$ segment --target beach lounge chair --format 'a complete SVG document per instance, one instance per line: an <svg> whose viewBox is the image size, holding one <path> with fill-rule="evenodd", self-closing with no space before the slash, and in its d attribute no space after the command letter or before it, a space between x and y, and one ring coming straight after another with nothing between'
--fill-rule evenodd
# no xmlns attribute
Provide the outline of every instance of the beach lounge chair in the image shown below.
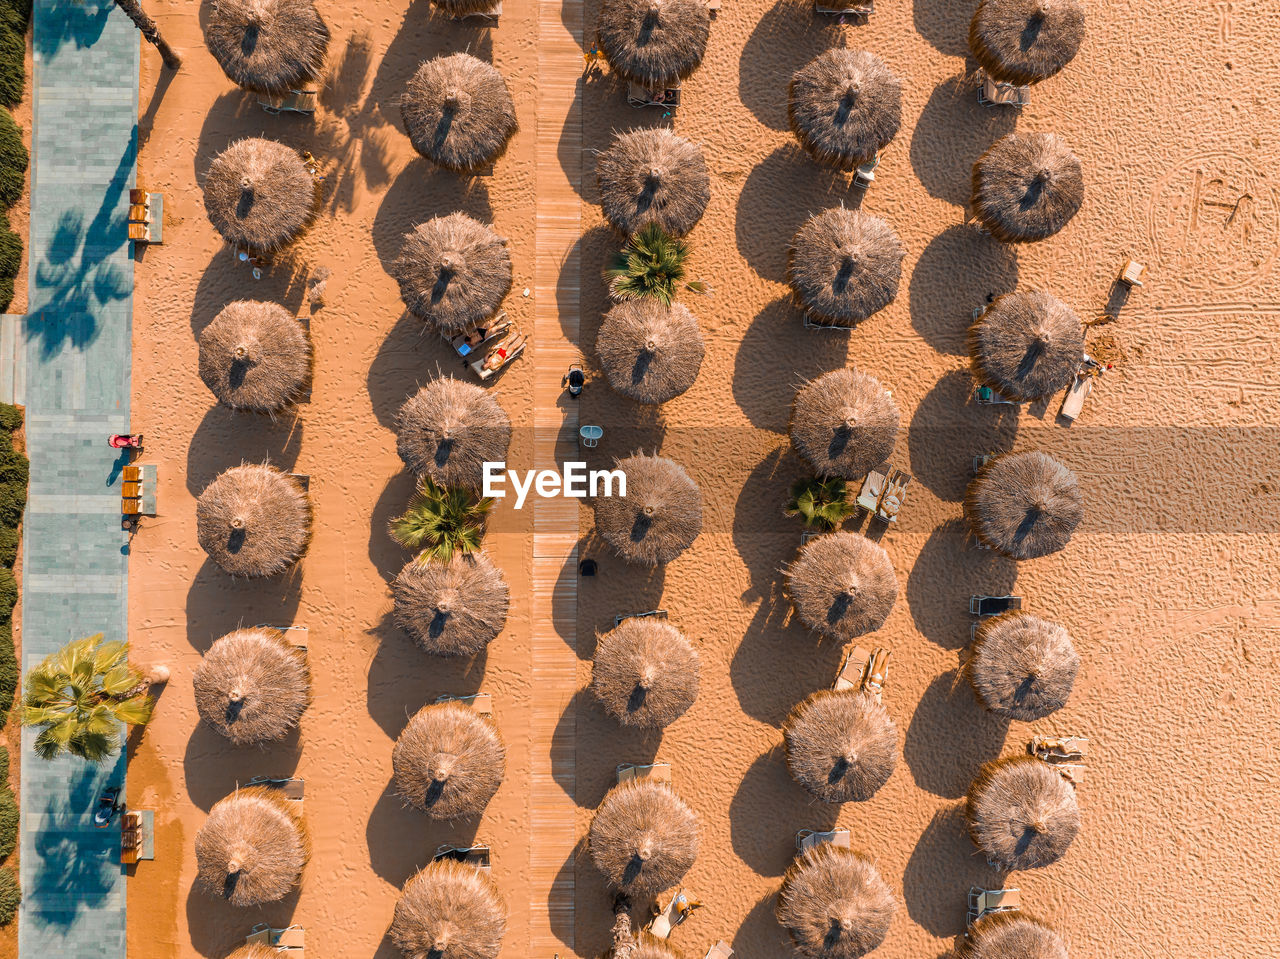
<svg viewBox="0 0 1280 959"><path fill-rule="evenodd" d="M1054 767L1072 786L1078 786L1084 781L1086 766L1081 763L1071 763L1067 764L1055 764Z"/></svg>
<svg viewBox="0 0 1280 959"><path fill-rule="evenodd" d="M882 464L869 472L863 482L855 504L870 513L874 513L877 509L882 494L884 490L890 468L888 464Z"/></svg>
<svg viewBox="0 0 1280 959"><path fill-rule="evenodd" d="M672 893L665 903L660 899L655 899L651 907L652 917L644 927L644 931L660 939L668 939L674 927L685 921L694 909L701 907L702 903L695 899L683 889L679 889Z"/></svg>
<svg viewBox="0 0 1280 959"><path fill-rule="evenodd" d="M289 959L302 959L305 946L305 931L303 926L295 924L282 929L271 928L266 922L254 925L245 940L246 945L265 945L289 954Z"/></svg>
<svg viewBox="0 0 1280 959"><path fill-rule="evenodd" d="M1065 737L1045 737L1037 736L1031 740L1028 746L1029 753L1051 764L1081 762L1087 757L1089 742L1088 738L1071 736Z"/></svg>
<svg viewBox="0 0 1280 959"><path fill-rule="evenodd" d="M466 696L443 695L436 698L435 703L456 702L469 706L475 712L481 715L491 716L493 711L493 704L492 695L487 693L479 693Z"/></svg>
<svg viewBox="0 0 1280 959"><path fill-rule="evenodd" d="M1017 405L1014 401L1006 398L991 388L986 386L977 386L974 391L973 396L975 402L979 405Z"/></svg>
<svg viewBox="0 0 1280 959"><path fill-rule="evenodd" d="M628 89L628 104L635 108L660 107L673 111L679 106L680 96L680 86L657 90L651 90L639 84L630 83Z"/></svg>
<svg viewBox="0 0 1280 959"><path fill-rule="evenodd" d="M596 448L603 435L603 428L597 425L585 425L579 428L579 442L582 447L587 448Z"/></svg>
<svg viewBox="0 0 1280 959"><path fill-rule="evenodd" d="M880 700L887 674L887 665L891 652L884 648L877 648L873 652L866 670L863 687L874 695L876 699Z"/></svg>
<svg viewBox="0 0 1280 959"><path fill-rule="evenodd" d="M1085 400L1091 392L1094 377L1082 372L1077 374L1076 378L1064 398L1060 411L1060 417L1073 422L1078 416L1082 410Z"/></svg>
<svg viewBox="0 0 1280 959"><path fill-rule="evenodd" d="M283 95L270 95L259 98L258 102L265 112L275 115L283 113L296 113L306 115L315 114L317 98L317 91L310 89L305 90L292 90Z"/></svg>
<svg viewBox="0 0 1280 959"><path fill-rule="evenodd" d="M672 768L670 763L656 762L652 764L642 765L625 763L617 765L616 770L617 783L621 784L630 781L651 779L655 781L669 783L672 779Z"/></svg>
<svg viewBox="0 0 1280 959"><path fill-rule="evenodd" d="M969 610L971 615L982 617L996 616L1002 613L1022 609L1022 597L1013 595L997 596L979 596L975 595L970 598Z"/></svg>
<svg viewBox="0 0 1280 959"><path fill-rule="evenodd" d="M826 6L819 0L815 0L814 8L817 15L838 16L848 15L854 18L865 20L874 12L874 3L869 0L865 3L842 7L836 6Z"/></svg>
<svg viewBox="0 0 1280 959"><path fill-rule="evenodd" d="M984 106L1006 106L1020 109L1029 102L1029 87L997 82L984 72L982 74L982 82L978 91L979 102Z"/></svg>
<svg viewBox="0 0 1280 959"><path fill-rule="evenodd" d="M974 475L978 474L995 456L996 454L987 453L976 455L971 462L971 469Z"/></svg>
<svg viewBox="0 0 1280 959"><path fill-rule="evenodd" d="M614 624L615 628L627 619L652 618L663 620L668 619L668 611L665 609L657 609L646 612L631 614L620 614L614 617Z"/></svg>
<svg viewBox="0 0 1280 959"><path fill-rule="evenodd" d="M485 369L485 362L494 350L501 348L501 343L497 344L489 351L478 358L470 364L473 371L483 381L488 379L496 373L503 369L524 352L527 341L512 350L496 369Z"/></svg>
<svg viewBox="0 0 1280 959"><path fill-rule="evenodd" d="M884 492L880 498L876 511L876 516L887 524L896 522L898 514L905 499L907 489L913 477L900 470L894 470L890 476Z"/></svg>
<svg viewBox="0 0 1280 959"><path fill-rule="evenodd" d="M127 811L121 818L121 863L126 865L138 863L143 842L143 825L141 812L136 811Z"/></svg>
<svg viewBox="0 0 1280 959"><path fill-rule="evenodd" d="M843 325L814 318L807 309L803 314L803 324L804 328L809 329L833 331L852 331L856 329L856 325Z"/></svg>
<svg viewBox="0 0 1280 959"><path fill-rule="evenodd" d="M721 0L706 0L706 6L710 17L715 18L722 7Z"/></svg>
<svg viewBox="0 0 1280 959"><path fill-rule="evenodd" d="M432 858L433 862L447 859L468 864L482 871L488 872L491 867L491 851L488 845L480 845L468 847L459 847L446 844L438 847Z"/></svg>
<svg viewBox="0 0 1280 959"><path fill-rule="evenodd" d="M442 336L460 356L466 357L492 339L511 330L512 322L505 311L501 311L491 320L481 326L473 326L467 330L452 337Z"/></svg>
<svg viewBox="0 0 1280 959"><path fill-rule="evenodd" d="M163 242L163 195L159 193L150 193L140 190L131 190L128 221L128 239L136 243L158 245Z"/></svg>
<svg viewBox="0 0 1280 959"><path fill-rule="evenodd" d="M721 939L709 948L704 959L731 959L734 953L731 947Z"/></svg>
<svg viewBox="0 0 1280 959"><path fill-rule="evenodd" d="M881 158L878 152L873 158L858 166L855 171L854 175L853 184L857 188L865 190L875 181L875 171L879 164Z"/></svg>
<svg viewBox="0 0 1280 959"><path fill-rule="evenodd" d="M1015 911L1020 908L1020 890L1016 888L993 890L987 890L972 886L968 894L967 924L971 925L979 919L988 914Z"/></svg>
<svg viewBox="0 0 1280 959"><path fill-rule="evenodd" d="M483 21L480 25L496 25L503 10L502 0L498 0L493 6L485 10L465 14L450 16L453 21L476 19Z"/></svg>
<svg viewBox="0 0 1280 959"><path fill-rule="evenodd" d="M796 834L796 847L797 853L803 853L808 849L828 842L839 848L851 848L851 837L848 829L836 829L828 831L817 831L809 829L801 829Z"/></svg>
<svg viewBox="0 0 1280 959"><path fill-rule="evenodd" d="M285 797L291 801L302 802L304 798L305 779L299 778L274 778L259 776L247 781L246 786L262 786L281 790Z"/></svg>
<svg viewBox="0 0 1280 959"><path fill-rule="evenodd" d="M1143 286L1142 277L1145 272L1145 267L1140 263L1132 259L1127 259L1122 267L1117 281L1129 288Z"/></svg>
<svg viewBox="0 0 1280 959"><path fill-rule="evenodd" d="M872 657L872 653L864 647L857 645L851 645L847 651L837 676L832 687L833 691L838 691L861 688L865 679L868 666Z"/></svg>

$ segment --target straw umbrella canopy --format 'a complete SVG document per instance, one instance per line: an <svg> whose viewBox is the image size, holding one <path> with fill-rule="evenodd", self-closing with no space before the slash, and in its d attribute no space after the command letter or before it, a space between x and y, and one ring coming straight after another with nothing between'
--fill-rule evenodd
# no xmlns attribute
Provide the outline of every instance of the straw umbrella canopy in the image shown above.
<svg viewBox="0 0 1280 959"><path fill-rule="evenodd" d="M1046 866L1061 859L1081 828L1075 788L1052 766L1030 755L1020 755L992 761L983 766L969 789L965 807L965 815L971 839L992 865L1005 871L1022 870Z"/></svg>
<svg viewBox="0 0 1280 959"><path fill-rule="evenodd" d="M643 899L678 883L693 864L698 849L698 824L696 815L667 785L650 780L633 780L616 786L608 792L594 816L589 831L588 846L592 860L612 888L635 899Z"/></svg>
<svg viewBox="0 0 1280 959"><path fill-rule="evenodd" d="M853 368L844 367L825 374L800 389L793 403L789 428L792 445L813 467L820 476L856 480L886 461L893 451L900 422L899 412L890 394L878 380Z"/></svg>
<svg viewBox="0 0 1280 959"><path fill-rule="evenodd" d="M629 236L650 224L656 224L670 236L682 236L688 233L702 217L710 198L709 173L700 147L665 128L636 129L619 135L597 161L596 170L603 215L615 229Z"/></svg>
<svg viewBox="0 0 1280 959"><path fill-rule="evenodd" d="M269 302L240 300L228 304L201 333L199 340L199 371L201 378L220 403L234 410L273 413L302 398L311 374L313 355L309 337L301 322L282 306Z"/></svg>
<svg viewBox="0 0 1280 959"><path fill-rule="evenodd" d="M862 50L831 49L822 53L794 74L789 87L788 114L791 127L801 144L818 162L847 172L870 160L894 138L901 124L901 84L881 58Z"/></svg>
<svg viewBox="0 0 1280 959"><path fill-rule="evenodd" d="M414 149L434 164L459 173L468 173L489 165L502 155L517 127L514 104L505 79L493 65L467 53L458 53L431 59L421 64L407 85L400 102L402 118Z"/></svg>
<svg viewBox="0 0 1280 959"><path fill-rule="evenodd" d="M248 138L236 141L215 157L205 177L203 192L206 213L211 223L226 242L256 253L271 253L285 246L299 235L314 216L318 194L317 183L299 154L283 144L263 138Z"/></svg>
<svg viewBox="0 0 1280 959"><path fill-rule="evenodd" d="M1061 936L1047 924L1021 911L1013 912L989 913L976 920L969 928L959 951L960 959L1068 959L1068 950Z"/></svg>
<svg viewBox="0 0 1280 959"><path fill-rule="evenodd" d="M481 387L450 376L433 380L406 401L397 415L397 451L407 467L418 476L426 476L438 485L448 487L464 486L478 490L483 483L483 463L505 461L511 437L511 422L495 398Z"/></svg>
<svg viewBox="0 0 1280 959"><path fill-rule="evenodd" d="M597 35L601 52L613 71L626 80L654 89L665 88L693 73L704 57L710 30L710 15L704 0L605 0L598 16Z"/></svg>
<svg viewBox="0 0 1280 959"><path fill-rule="evenodd" d="M1076 55L1085 35L1085 10L1080 0L981 0L971 21L969 33L970 48L979 65L994 81L1019 85L1033 84L1059 73Z"/></svg>
<svg viewBox="0 0 1280 959"><path fill-rule="evenodd" d="M814 538L802 546L795 562L785 569L786 588L800 618L810 628L829 638L845 642L877 629L884 623L897 597L898 585L892 563L882 547L856 532L838 531Z"/></svg>
<svg viewBox="0 0 1280 959"><path fill-rule="evenodd" d="M402 249L391 270L400 287L401 296L409 311L445 335L454 335L493 316L498 310L512 283L512 268L506 241L487 226L461 212L428 220L406 235Z"/></svg>
<svg viewBox="0 0 1280 959"><path fill-rule="evenodd" d="M472 656L483 650L500 632L506 622L509 605L509 588L500 570L482 553L456 554L447 562L410 560L392 584L395 620L426 652L445 656Z"/></svg>
<svg viewBox="0 0 1280 959"><path fill-rule="evenodd" d="M895 767L898 756L898 736L896 727L882 704L870 692L848 690L840 691L822 690L811 695L793 710L782 726L786 760L793 779L823 802L834 803L868 800L887 782Z"/></svg>
<svg viewBox="0 0 1280 959"><path fill-rule="evenodd" d="M629 959L684 959L683 954L668 942L648 933L642 932L635 936L635 946L629 953ZM615 959L622 959L615 951Z"/></svg>
<svg viewBox="0 0 1280 959"><path fill-rule="evenodd" d="M1001 138L986 151L973 166L971 211L976 220L997 239L1007 243L1040 241L1057 233L1074 217L1083 203L1084 185L1081 163L1061 138L1052 134L1014 134Z"/></svg>
<svg viewBox="0 0 1280 959"><path fill-rule="evenodd" d="M237 906L255 906L281 899L298 883L309 854L309 844L297 805L277 790L265 787L249 787L240 789L216 803L195 837L198 878L207 891Z"/></svg>
<svg viewBox="0 0 1280 959"><path fill-rule="evenodd" d="M665 305L651 297L620 302L606 313L597 338L596 348L604 371L615 391L636 401L655 404L663 403L686 392L696 380L705 352L704 342L696 319L689 309L679 302Z"/></svg>
<svg viewBox="0 0 1280 959"><path fill-rule="evenodd" d="M451 819L480 813L496 792L505 773L505 750L493 721L460 703L448 701L422 707L411 719L397 739L392 756L394 782L400 796L416 808L426 811L432 819Z"/></svg>
<svg viewBox="0 0 1280 959"><path fill-rule="evenodd" d="M1006 398L1019 402L1028 402L1046 397L1072 384L1084 353L1084 329L1079 318L1066 304L1047 293L1032 290L998 296L969 329L968 343L975 378Z"/></svg>
<svg viewBox="0 0 1280 959"><path fill-rule="evenodd" d="M282 94L315 80L322 70L330 34L312 0L218 0L211 8L204 30L206 45L229 79L245 89L266 94Z"/></svg>
<svg viewBox="0 0 1280 959"><path fill-rule="evenodd" d="M601 638L593 662L591 690L607 712L625 726L660 728L667 726L680 716L693 704L699 689L700 658L689 641L671 624L651 617L627 619Z"/></svg>
<svg viewBox="0 0 1280 959"><path fill-rule="evenodd" d="M280 631L265 627L238 629L218 639L205 654L193 677L196 707L201 718L217 732L237 745L257 745L281 740L297 725L310 700L310 676L305 651L287 642Z"/></svg>
<svg viewBox="0 0 1280 959"><path fill-rule="evenodd" d="M976 631L966 672L979 700L991 712L1021 721L1031 721L1045 717L1065 705L1073 687L1080 661L1069 634L1063 626L1023 612L1013 612L983 620Z"/></svg>
<svg viewBox="0 0 1280 959"><path fill-rule="evenodd" d="M702 530L702 498L699 488L680 465L669 459L654 455L636 454L616 463L616 468L626 475L625 495L597 496L594 501L596 530L629 563L654 566L672 561L689 546Z"/></svg>
<svg viewBox="0 0 1280 959"><path fill-rule="evenodd" d="M276 948L260 943L249 943L238 948L228 955L225 959L280 959L280 952Z"/></svg>
<svg viewBox="0 0 1280 959"><path fill-rule="evenodd" d="M311 512L306 494L293 478L267 465L242 465L223 471L199 496L196 509L198 543L216 564L230 575L254 578L275 575L292 566L303 554L310 538Z"/></svg>
<svg viewBox="0 0 1280 959"><path fill-rule="evenodd" d="M896 906L892 893L871 860L864 854L826 843L812 847L797 857L784 876L776 907L777 920L789 932L797 951L816 959L857 959L879 946L886 937Z"/></svg>
<svg viewBox="0 0 1280 959"><path fill-rule="evenodd" d="M904 249L896 233L885 220L842 207L815 214L804 223L793 239L789 254L788 278L798 303L811 314L827 323L848 324L860 322L887 306L895 299L899 287Z"/></svg>
<svg viewBox="0 0 1280 959"><path fill-rule="evenodd" d="M406 959L494 959L499 953L506 928L507 910L496 886L488 874L470 865L449 859L433 862L408 880L396 905L389 935Z"/></svg>
<svg viewBox="0 0 1280 959"><path fill-rule="evenodd" d="M989 461L969 484L964 503L964 510L974 534L986 545L1014 559L1037 558L1060 550L1066 546L1084 514L1083 496L1071 471L1049 455L1035 451L1000 455Z"/></svg>

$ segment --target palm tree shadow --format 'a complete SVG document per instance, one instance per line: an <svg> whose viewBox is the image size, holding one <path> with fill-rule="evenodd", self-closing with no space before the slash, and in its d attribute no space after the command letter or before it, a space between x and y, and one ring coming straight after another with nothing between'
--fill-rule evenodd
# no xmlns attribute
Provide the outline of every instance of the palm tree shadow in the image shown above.
<svg viewBox="0 0 1280 959"><path fill-rule="evenodd" d="M95 6L86 5L82 0L52 0L39 4L42 14L39 18L39 30L32 29L33 48L41 58L51 58L68 42L73 43L76 49L83 49L93 45L99 38L114 7L113 3L103 2ZM33 13L32 19L33 25L37 16Z"/></svg>

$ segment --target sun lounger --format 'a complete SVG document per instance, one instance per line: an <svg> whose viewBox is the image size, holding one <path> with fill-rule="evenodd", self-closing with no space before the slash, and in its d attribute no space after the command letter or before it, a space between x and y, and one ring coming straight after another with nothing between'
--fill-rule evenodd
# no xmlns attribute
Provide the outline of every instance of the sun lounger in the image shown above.
<svg viewBox="0 0 1280 959"><path fill-rule="evenodd" d="M835 331L852 331L857 328L853 325L842 325L817 319L812 316L808 310L803 313L803 326L808 329Z"/></svg>
<svg viewBox="0 0 1280 959"><path fill-rule="evenodd" d="M844 7L835 7L822 5L821 0L815 0L815 13L819 15L834 16L849 15L856 18L867 19L874 11L874 3L870 2Z"/></svg>
<svg viewBox="0 0 1280 959"><path fill-rule="evenodd" d="M967 921L970 925L986 914L1014 911L1020 909L1020 890L1016 888L993 890L987 890L972 886L968 894L968 904Z"/></svg>
<svg viewBox="0 0 1280 959"><path fill-rule="evenodd" d="M706 6L709 14L712 18L716 17L721 8L721 0L706 0Z"/></svg>
<svg viewBox="0 0 1280 959"><path fill-rule="evenodd" d="M670 763L659 762L651 764L643 765L620 763L616 768L617 783L620 784L634 780L638 781L651 779L655 781L669 783L672 779L672 768Z"/></svg>
<svg viewBox="0 0 1280 959"><path fill-rule="evenodd" d="M510 353L496 369L485 369L485 362L494 350L491 350L470 364L472 369L482 381L487 380L497 372L503 369L524 352L527 340ZM497 344L494 349L500 348L502 344Z"/></svg>
<svg viewBox="0 0 1280 959"><path fill-rule="evenodd" d="M458 847L446 844L437 848L432 858L432 862L448 859L469 864L482 871L488 872L491 867L491 848L486 845L480 845L469 847Z"/></svg>
<svg viewBox="0 0 1280 959"><path fill-rule="evenodd" d="M870 513L874 513L878 507L880 498L884 490L890 468L887 464L883 464L869 472L863 482L855 504Z"/></svg>
<svg viewBox="0 0 1280 959"><path fill-rule="evenodd" d="M259 776L248 781L245 786L262 786L281 790L288 800L302 802L304 798L305 779L299 778L274 778Z"/></svg>
<svg viewBox="0 0 1280 959"><path fill-rule="evenodd" d="M268 114L295 113L309 115L314 114L316 108L317 94L316 90L293 90L283 95L271 95L259 98L258 103Z"/></svg>
<svg viewBox="0 0 1280 959"><path fill-rule="evenodd" d="M868 666L872 657L872 653L864 647L857 645L851 645L847 650L844 660L832 688L835 691L861 688L865 678Z"/></svg>
<svg viewBox="0 0 1280 959"><path fill-rule="evenodd" d="M863 687L873 694L877 700L880 700L887 674L887 665L891 652L884 648L877 648L873 652L869 663L867 667Z"/></svg>
<svg viewBox="0 0 1280 959"><path fill-rule="evenodd" d="M986 386L976 386L973 395L975 402L979 405L1017 405L1014 401L1006 398L991 388Z"/></svg>
<svg viewBox="0 0 1280 959"><path fill-rule="evenodd" d="M1145 267L1140 263L1129 258L1123 265L1117 281L1128 287L1141 287L1143 284L1141 279L1145 271Z"/></svg>
<svg viewBox="0 0 1280 959"><path fill-rule="evenodd" d="M1028 745L1028 751L1034 756L1052 764L1061 763L1081 762L1087 757L1089 741L1086 737L1044 737L1036 736Z"/></svg>
<svg viewBox="0 0 1280 959"><path fill-rule="evenodd" d="M884 492L880 498L876 511L876 516L888 524L896 522L898 514L905 499L907 489L913 477L900 470L894 470L890 476Z"/></svg>
<svg viewBox="0 0 1280 959"><path fill-rule="evenodd" d="M122 864L130 865L139 862L143 842L143 824L141 812L135 811L127 811L121 818L121 860Z"/></svg>
<svg viewBox="0 0 1280 959"><path fill-rule="evenodd" d="M1085 401L1092 389L1094 377L1081 373L1076 376L1064 399L1060 411L1060 416L1070 421L1074 421L1082 410Z"/></svg>
<svg viewBox="0 0 1280 959"><path fill-rule="evenodd" d="M997 596L975 596L970 597L969 611L972 616L987 617L1021 609L1022 605L1022 597L1013 595Z"/></svg>
<svg viewBox="0 0 1280 959"><path fill-rule="evenodd" d="M875 181L875 171L879 164L881 157L878 153L872 159L860 165L856 168L853 181L853 185L858 188L865 190Z"/></svg>
<svg viewBox="0 0 1280 959"><path fill-rule="evenodd" d="M443 695L436 698L435 703L456 702L469 706L475 712L481 715L491 716L493 711L493 702L491 694L483 693L479 693L467 696L459 696Z"/></svg>
<svg viewBox="0 0 1280 959"><path fill-rule="evenodd" d="M709 948L704 959L731 959L734 953L731 947L721 939Z"/></svg>
<svg viewBox="0 0 1280 959"><path fill-rule="evenodd" d="M657 609L646 612L631 614L622 614L615 616L614 621L615 628L620 625L623 621L628 619L653 618L664 620L668 619L668 611L664 609Z"/></svg>
<svg viewBox="0 0 1280 959"><path fill-rule="evenodd" d="M980 454L974 457L971 463L971 468L974 475L978 474L995 456L995 454Z"/></svg>
<svg viewBox="0 0 1280 959"><path fill-rule="evenodd" d="M796 848L798 853L803 853L808 849L828 842L839 848L851 848L851 837L848 829L837 829L829 831L817 831L809 829L801 829L796 834Z"/></svg>
<svg viewBox="0 0 1280 959"><path fill-rule="evenodd" d="M473 327L452 337L444 337L458 354L464 357L469 355L490 340L498 336L506 333L511 329L512 323L506 312L502 311L482 327Z"/></svg>
<svg viewBox="0 0 1280 959"><path fill-rule="evenodd" d="M628 89L628 103L634 108L643 108L652 106L661 107L674 111L679 105L680 97L680 87L667 88L661 91L650 90L639 84L630 83Z"/></svg>
<svg viewBox="0 0 1280 959"><path fill-rule="evenodd" d="M1078 786L1084 781L1086 766L1081 763L1072 763L1068 764L1055 764L1054 767L1072 786Z"/></svg>
<svg viewBox="0 0 1280 959"><path fill-rule="evenodd" d="M158 245L163 242L163 195L159 193L149 193L139 190L131 190L128 220L128 239L136 243Z"/></svg>
<svg viewBox="0 0 1280 959"><path fill-rule="evenodd" d="M660 939L668 939L674 927L686 920L692 911L702 905L682 888L671 894L665 903L659 899L654 901L651 908L652 917L643 930ZM687 907L683 913L678 906L682 898Z"/></svg>
<svg viewBox="0 0 1280 959"><path fill-rule="evenodd" d="M983 71L981 85L978 92L979 102L985 106L1005 106L1020 108L1026 105L1029 101L1029 87L997 82Z"/></svg>
<svg viewBox="0 0 1280 959"><path fill-rule="evenodd" d="M495 4L487 10L452 16L451 19L455 21L463 20L478 19L483 21L482 25L489 25L496 24L503 10L502 0L498 0Z"/></svg>
<svg viewBox="0 0 1280 959"><path fill-rule="evenodd" d="M290 959L303 959L303 951L305 947L305 931L303 926L294 924L282 929L274 929L264 922L254 925L245 940L245 945L265 945L287 953Z"/></svg>

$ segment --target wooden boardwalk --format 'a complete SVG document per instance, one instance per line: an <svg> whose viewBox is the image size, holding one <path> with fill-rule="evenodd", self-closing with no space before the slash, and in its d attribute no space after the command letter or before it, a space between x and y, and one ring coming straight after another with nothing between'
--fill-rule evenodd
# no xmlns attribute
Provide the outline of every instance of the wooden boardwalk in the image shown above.
<svg viewBox="0 0 1280 959"><path fill-rule="evenodd" d="M578 500L538 499L534 503L533 608L533 713L531 830L532 866L529 953L538 959L574 953L574 850L576 843L576 808L573 798L575 747L571 715L556 738L577 686L576 615ZM578 360L579 269L577 243L580 232L579 196L581 139L580 86L582 71L582 0L540 0L536 180L536 265L533 355L536 365L534 393L535 460L537 468L548 468L576 454L577 405L567 401L560 380L568 366Z"/></svg>

